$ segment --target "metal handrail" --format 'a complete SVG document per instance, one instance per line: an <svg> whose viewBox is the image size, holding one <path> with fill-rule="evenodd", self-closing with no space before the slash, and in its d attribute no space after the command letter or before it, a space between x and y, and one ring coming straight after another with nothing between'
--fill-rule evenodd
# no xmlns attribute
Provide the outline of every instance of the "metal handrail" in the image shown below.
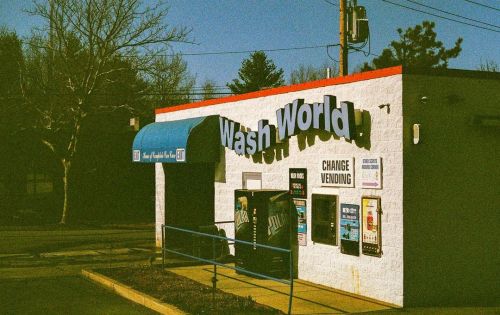
<svg viewBox="0 0 500 315"><path fill-rule="evenodd" d="M223 240L233 241L237 243L240 243L258 247L265 248L278 251L287 253L292 251L290 250L277 247L249 242L226 237L200 232L195 231L191 230L174 227L172 226L164 225L164 227L169 229L174 230L191 233L191 234L205 236L212 238Z"/></svg>
<svg viewBox="0 0 500 315"><path fill-rule="evenodd" d="M213 264L214 268L214 277L212 278L213 290L216 291L217 273L217 266L223 267L251 275L278 282L290 285L288 314L291 314L292 306L294 277L293 270L293 257L292 250L260 244L250 242L216 235L180 228L162 224L162 266L164 269L165 255L165 251L186 257L208 263ZM242 268L229 266L215 260L215 239L222 240L231 241L235 243L239 243L272 250L280 252L288 253L289 257L289 280L280 279L263 274L250 271ZM165 235L166 229L174 230L187 233L194 235L198 235L208 237L212 239L212 245L213 259L207 259L187 254L166 248ZM234 221L221 222L224 223L231 223ZM220 221L215 223L221 223Z"/></svg>
<svg viewBox="0 0 500 315"><path fill-rule="evenodd" d="M218 221L214 222L215 226L217 224L222 224L233 223L236 221Z"/></svg>

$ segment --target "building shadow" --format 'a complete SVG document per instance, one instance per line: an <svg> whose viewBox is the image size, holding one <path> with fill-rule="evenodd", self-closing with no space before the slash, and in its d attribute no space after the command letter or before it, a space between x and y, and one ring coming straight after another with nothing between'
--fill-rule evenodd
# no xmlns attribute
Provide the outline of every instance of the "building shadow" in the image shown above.
<svg viewBox="0 0 500 315"><path fill-rule="evenodd" d="M253 163L260 164L264 163L268 164L272 164L273 162L282 160L288 157L290 145L288 140L284 140L283 142L277 143L270 148L252 155L245 154L246 159L252 159ZM299 152L313 146L318 142L322 143L327 142L333 139L339 141L342 139L333 133L323 130L315 130L304 131L296 135ZM352 140L345 139L346 142L353 143L358 147L369 151L371 148L371 115L369 111L361 111L361 124L355 128L355 138Z"/></svg>

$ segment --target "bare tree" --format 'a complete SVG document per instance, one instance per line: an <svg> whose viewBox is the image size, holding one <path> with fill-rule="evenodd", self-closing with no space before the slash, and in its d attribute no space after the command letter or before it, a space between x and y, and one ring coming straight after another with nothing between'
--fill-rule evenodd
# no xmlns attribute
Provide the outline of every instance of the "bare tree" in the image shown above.
<svg viewBox="0 0 500 315"><path fill-rule="evenodd" d="M124 58L137 69L147 69L158 55L165 53L171 42L185 42L189 31L185 28L172 27L165 23L169 8L161 2L151 7L138 0L49 0L48 3L35 2L31 13L45 21L45 28L35 30L36 36L30 41L31 63L38 63L39 69L31 73L38 75L26 81L23 88L24 95L34 114L34 126L40 136L41 140L54 154L63 167L64 200L60 224L66 223L69 209L68 199L69 191L69 181L72 164L77 149L82 123L88 115L101 110L114 110L106 105L93 102L93 98L100 93L105 93L107 85L111 83L117 72L126 70L122 63L115 61ZM32 93L29 88L34 85L41 87L40 93ZM127 103L113 107L128 107Z"/></svg>
<svg viewBox="0 0 500 315"><path fill-rule="evenodd" d="M195 83L195 78L191 76L188 70L187 64L182 58L181 54L177 54L172 56L157 56L147 71L147 78L150 85L150 93L153 97L151 98L155 107L165 107L191 102L191 97Z"/></svg>
<svg viewBox="0 0 500 315"><path fill-rule="evenodd" d="M202 84L202 88L203 100L207 100L216 98L215 93L216 92L215 89L216 83L212 80L207 80Z"/></svg>
<svg viewBox="0 0 500 315"><path fill-rule="evenodd" d="M485 59L487 60L481 61L481 62L478 68L478 70L482 71L491 72L499 72L500 70L499 66L497 62L493 60Z"/></svg>
<svg viewBox="0 0 500 315"><path fill-rule="evenodd" d="M313 81L327 78L327 68L330 68L331 72L331 77L334 77L338 75L338 69L335 64L331 65L325 62L322 66L317 68L311 65L305 65L301 64L298 68L292 71L290 77L290 84L295 84Z"/></svg>

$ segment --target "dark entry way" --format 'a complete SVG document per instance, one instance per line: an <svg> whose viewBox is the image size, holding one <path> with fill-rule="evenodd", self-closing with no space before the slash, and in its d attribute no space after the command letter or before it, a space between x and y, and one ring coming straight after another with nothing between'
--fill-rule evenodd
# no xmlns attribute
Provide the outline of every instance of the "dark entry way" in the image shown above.
<svg viewBox="0 0 500 315"><path fill-rule="evenodd" d="M164 164L165 178L165 224L195 230L202 226L212 225L214 221L214 163L183 163L181 164Z"/></svg>

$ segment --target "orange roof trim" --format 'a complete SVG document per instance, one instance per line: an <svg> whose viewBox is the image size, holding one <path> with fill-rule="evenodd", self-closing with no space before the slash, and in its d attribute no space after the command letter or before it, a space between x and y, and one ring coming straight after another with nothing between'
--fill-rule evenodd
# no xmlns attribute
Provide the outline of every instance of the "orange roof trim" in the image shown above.
<svg viewBox="0 0 500 315"><path fill-rule="evenodd" d="M316 88L327 86L343 84L367 80L402 74L403 70L402 66L396 66L377 70L353 74L347 76L331 78L287 86L280 87L231 96L185 104L156 109L154 114L159 114L197 108L214 105L262 97L287 93Z"/></svg>

